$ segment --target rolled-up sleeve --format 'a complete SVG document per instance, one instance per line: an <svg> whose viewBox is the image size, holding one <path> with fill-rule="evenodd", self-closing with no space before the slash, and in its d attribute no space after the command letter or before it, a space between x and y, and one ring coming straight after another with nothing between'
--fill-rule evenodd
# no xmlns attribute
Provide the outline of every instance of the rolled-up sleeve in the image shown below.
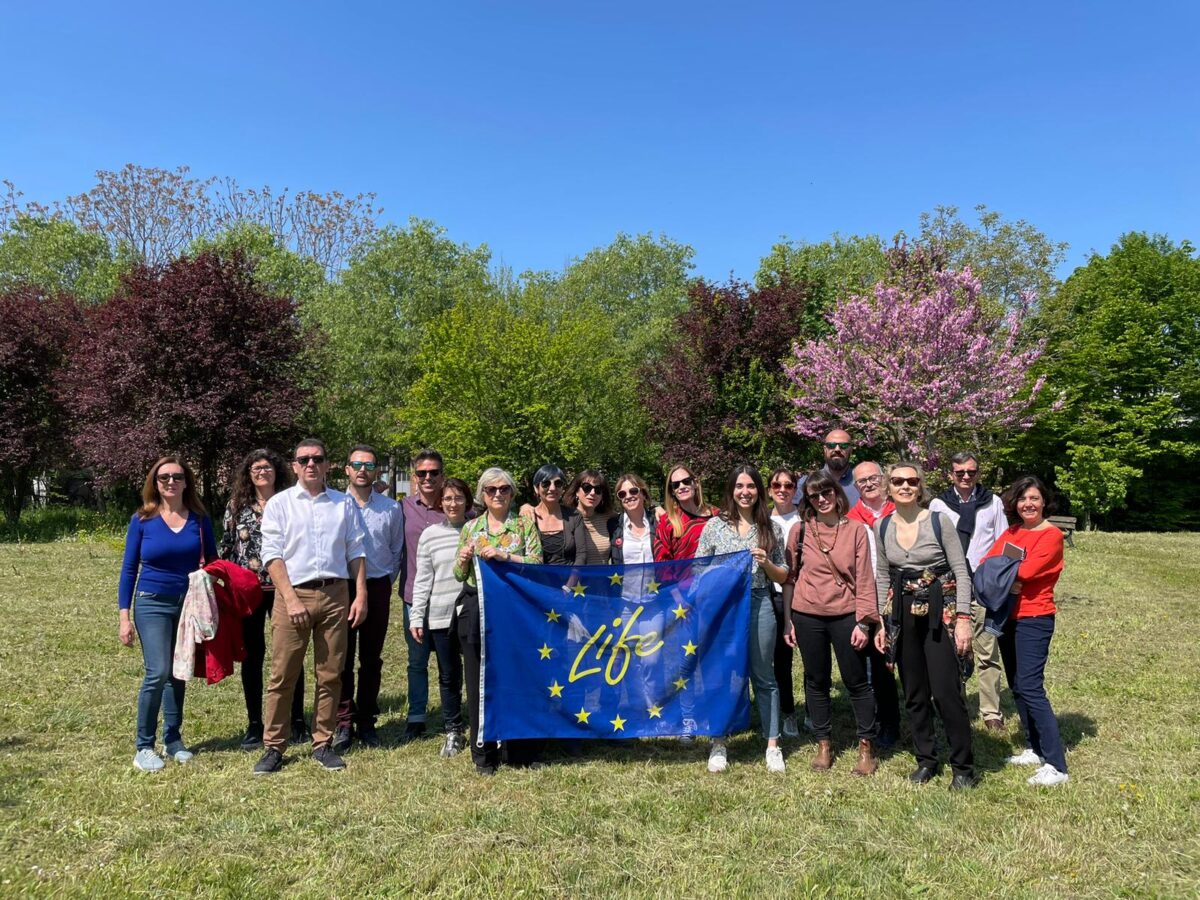
<svg viewBox="0 0 1200 900"><path fill-rule="evenodd" d="M284 506L287 499L281 494L276 494L269 499L264 507L261 525L261 563L265 568L271 561L284 558Z"/></svg>

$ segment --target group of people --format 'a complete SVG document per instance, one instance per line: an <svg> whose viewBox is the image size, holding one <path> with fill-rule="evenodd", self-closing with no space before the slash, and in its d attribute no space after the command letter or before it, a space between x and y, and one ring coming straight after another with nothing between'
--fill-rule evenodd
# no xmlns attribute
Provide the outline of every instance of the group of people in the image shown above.
<svg viewBox="0 0 1200 900"><path fill-rule="evenodd" d="M341 769L350 745L379 746L376 722L392 589L399 584L408 657L408 714L404 741L426 733L429 656L437 655L444 736L439 755L450 758L469 746L478 773L493 774L500 765L539 768L543 741L478 741L482 639L474 559L567 565L635 565L747 550L751 556L750 678L771 772L786 771L780 738L800 735L792 684L793 650L801 654L807 726L817 741L812 770L833 767L831 684L835 658L856 720L857 754L853 775L870 776L878 767L877 750L897 744L901 712L894 672L899 672L917 765L909 779L926 784L939 773L933 714L943 719L955 790L977 784L964 682L972 667L978 672L980 716L987 731L1006 730L999 699L1001 672L1007 678L1027 741L1010 763L1039 766L1029 783L1054 786L1069 778L1058 725L1045 693L1044 672L1055 621L1054 589L1063 564L1063 536L1047 519L1050 498L1044 485L1031 475L1019 479L999 498L980 485L977 455L957 453L950 464L951 487L931 502L922 466L908 461L851 465L851 436L835 429L823 441L825 465L806 475L778 467L765 482L755 466L741 464L728 474L719 506L706 503L698 474L685 464L668 467L660 508L640 475L624 473L612 484L596 469L568 476L557 465L542 465L531 478L535 502L515 509L516 481L500 467L484 471L473 493L466 481L446 476L441 454L425 449L412 462L415 491L398 503L375 491L379 455L365 444L352 448L346 467L347 493L328 487L329 453L319 439L300 442L289 465L265 448L248 454L236 473L219 550L188 464L175 455L158 460L145 478L142 506L131 519L120 583L120 640L131 646L135 629L141 641L146 672L139 695L135 767L149 771L165 766L155 747L160 708L166 756L182 764L192 758L182 739L184 682L171 676L171 658L190 573L218 555L257 574L264 601L241 622L245 654L241 675L248 719L243 749L263 749L255 774L279 771L288 743L313 742L313 756L324 768ZM985 558L1008 556L1014 574L1004 616L988 622L971 582ZM310 642L314 649L316 685L312 731L304 720L304 660ZM714 774L728 768L726 740L712 740L707 766ZM270 675L263 716L264 624L272 619ZM681 740L690 742L694 725L685 712Z"/></svg>

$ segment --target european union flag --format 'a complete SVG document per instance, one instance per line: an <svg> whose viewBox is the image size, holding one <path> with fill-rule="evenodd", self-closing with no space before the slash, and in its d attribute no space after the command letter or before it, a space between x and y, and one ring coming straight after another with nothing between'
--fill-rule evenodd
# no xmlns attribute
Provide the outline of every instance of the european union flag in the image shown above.
<svg viewBox="0 0 1200 900"><path fill-rule="evenodd" d="M689 734L724 735L746 728L749 721L748 671L751 558L747 551L708 558L641 565L582 567L476 562L483 633L480 732L485 741L539 737L611 739Z"/></svg>

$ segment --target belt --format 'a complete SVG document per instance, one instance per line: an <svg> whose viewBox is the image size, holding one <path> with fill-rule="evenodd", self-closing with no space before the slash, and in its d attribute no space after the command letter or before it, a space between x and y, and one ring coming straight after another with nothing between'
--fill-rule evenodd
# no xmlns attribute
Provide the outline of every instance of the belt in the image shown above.
<svg viewBox="0 0 1200 900"><path fill-rule="evenodd" d="M340 582L344 582L346 579L336 578L326 578L324 579L316 579L293 585L294 588L305 589L314 589L326 587Z"/></svg>

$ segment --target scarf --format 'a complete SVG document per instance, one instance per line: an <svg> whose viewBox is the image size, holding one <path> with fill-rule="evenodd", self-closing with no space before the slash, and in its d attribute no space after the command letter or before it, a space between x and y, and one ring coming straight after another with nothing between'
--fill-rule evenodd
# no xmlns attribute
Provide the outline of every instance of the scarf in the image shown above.
<svg viewBox="0 0 1200 900"><path fill-rule="evenodd" d="M958 518L956 529L965 555L976 525L976 515L979 507L988 505L991 501L991 493L980 484L976 484L967 500L962 500L957 490L952 486L942 493L939 497L947 506L957 514Z"/></svg>

